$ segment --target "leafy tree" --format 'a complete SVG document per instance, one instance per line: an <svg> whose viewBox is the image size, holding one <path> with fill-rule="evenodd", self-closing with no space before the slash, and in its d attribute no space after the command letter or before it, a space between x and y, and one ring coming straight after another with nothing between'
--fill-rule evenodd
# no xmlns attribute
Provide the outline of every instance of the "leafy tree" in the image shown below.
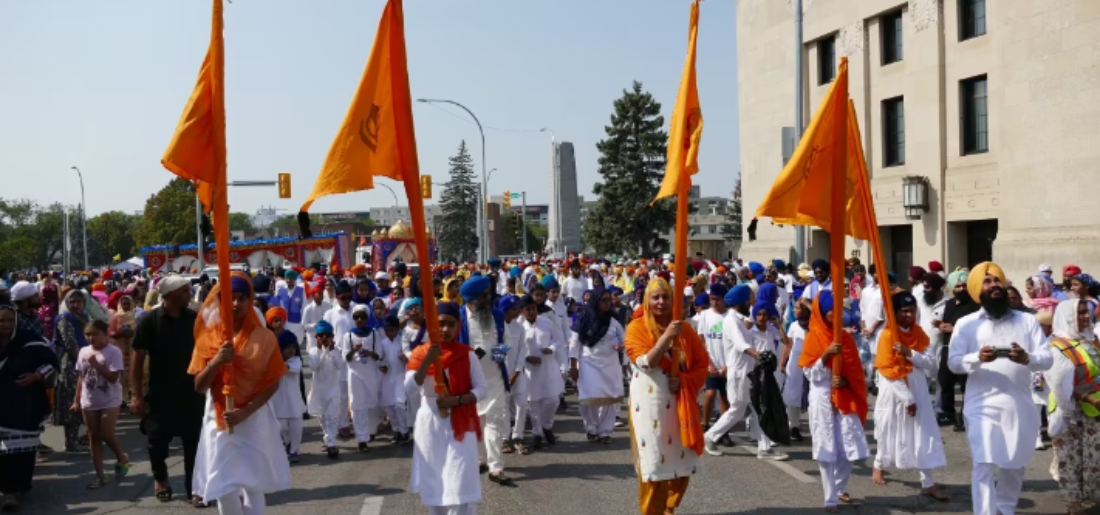
<svg viewBox="0 0 1100 515"><path fill-rule="evenodd" d="M196 212L194 187L189 181L175 177L167 185L146 201L143 219L135 238L138 247L157 245L173 245L196 243Z"/></svg>
<svg viewBox="0 0 1100 515"><path fill-rule="evenodd" d="M727 242L741 241L743 237L742 208L741 187L741 181L739 177L732 194L732 200L727 205L725 215L725 220L721 227L721 233Z"/></svg>
<svg viewBox="0 0 1100 515"><path fill-rule="evenodd" d="M72 266L83 267L83 252L80 210L56 203L43 207L31 200L22 199L8 201L0 200L0 265L14 269L34 268L43 269L62 260L65 212L70 214L70 239L72 246Z"/></svg>
<svg viewBox="0 0 1100 515"><path fill-rule="evenodd" d="M236 212L238 213L229 213L229 230L234 231L254 231L256 229L249 214Z"/></svg>
<svg viewBox="0 0 1100 515"><path fill-rule="evenodd" d="M463 140L460 144L457 154L449 158L450 172L450 180L446 183L441 199L442 216L437 217L438 238L440 246L449 258L459 262L474 259L478 246L477 221L477 204L479 200L479 188L474 180L474 172L473 161Z"/></svg>
<svg viewBox="0 0 1100 515"><path fill-rule="evenodd" d="M593 191L600 199L586 220L583 229L583 240L599 254L637 253L650 256L660 243L659 234L670 229L675 224L675 199L665 199L650 206L658 191L665 168L666 149L668 134L663 130L664 120L660 113L660 104L635 81L631 90L624 90L622 97L614 101L610 125L605 126L606 138L595 145L600 152L598 172L602 180L594 185Z"/></svg>
<svg viewBox="0 0 1100 515"><path fill-rule="evenodd" d="M110 264L114 262L114 256L118 255L122 261L132 256L136 249L134 237L138 227L141 223L141 218L118 211L109 211L96 216L88 220L89 247L89 261L93 266Z"/></svg>

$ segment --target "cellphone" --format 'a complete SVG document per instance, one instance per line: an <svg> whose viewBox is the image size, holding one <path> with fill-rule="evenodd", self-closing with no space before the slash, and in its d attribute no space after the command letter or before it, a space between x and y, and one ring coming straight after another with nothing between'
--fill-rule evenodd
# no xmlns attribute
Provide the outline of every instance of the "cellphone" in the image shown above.
<svg viewBox="0 0 1100 515"><path fill-rule="evenodd" d="M1010 348L996 348L994 351L996 358L1008 358L1010 354L1011 350Z"/></svg>
<svg viewBox="0 0 1100 515"><path fill-rule="evenodd" d="M486 353L483 349L479 348L477 348L476 350L475 348L475 353L479 359L483 358L486 354Z"/></svg>

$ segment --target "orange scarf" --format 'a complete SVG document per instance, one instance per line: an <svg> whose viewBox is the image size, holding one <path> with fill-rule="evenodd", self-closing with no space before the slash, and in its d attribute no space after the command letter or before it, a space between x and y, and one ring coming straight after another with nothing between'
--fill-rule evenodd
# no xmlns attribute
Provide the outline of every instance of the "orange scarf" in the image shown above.
<svg viewBox="0 0 1100 515"><path fill-rule="evenodd" d="M845 331L841 331L840 375L848 381L848 388L832 388L831 403L843 414L855 413L859 415L861 422L865 422L868 410L866 385L863 367L859 355L858 349L852 336ZM809 329L805 338L798 365L804 369L812 367L822 357L829 346L833 343L834 335L832 328L825 321L820 312L819 298L814 297ZM829 359L824 364L826 368L833 369L835 359ZM843 309L839 302L835 309Z"/></svg>
<svg viewBox="0 0 1100 515"><path fill-rule="evenodd" d="M703 435L698 404L698 396L708 373L709 360L706 350L697 333L685 321L682 332L674 344L682 351L679 366L680 387L676 395L677 413L680 426L680 435L682 446L693 450L698 456L702 454L704 447ZM632 363L652 350L665 329L659 326L649 309L648 298L651 291L662 288L672 292L666 281L658 279L651 282L646 291L642 310L635 312L632 322L627 327L625 338L625 350ZM666 375L670 375L672 370L672 361L669 356L663 355L658 365Z"/></svg>
<svg viewBox="0 0 1100 515"><path fill-rule="evenodd" d="M897 338L889 328L884 328L879 338L875 367L882 376L890 380L898 380L906 378L913 371L913 366L909 359L900 353L896 353L893 349L893 344L899 341L915 353L921 353L929 346L930 340L919 325L913 323L907 332L899 329Z"/></svg>
<svg viewBox="0 0 1100 515"><path fill-rule="evenodd" d="M470 355L472 351L471 347L456 342L440 343L441 350L440 361L447 374L448 391L452 395L461 395L472 392L472 380L470 372ZM478 416L476 403L451 407L449 416L456 441L463 441L467 432L476 432L478 441L482 440L482 431ZM411 353L407 366L407 370L412 371L418 370L426 356L430 344L420 345ZM435 377L435 364L427 370L427 376Z"/></svg>

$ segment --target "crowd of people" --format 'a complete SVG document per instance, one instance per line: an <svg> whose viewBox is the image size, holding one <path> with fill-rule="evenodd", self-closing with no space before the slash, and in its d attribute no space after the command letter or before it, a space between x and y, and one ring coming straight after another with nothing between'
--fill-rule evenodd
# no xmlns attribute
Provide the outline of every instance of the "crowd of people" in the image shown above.
<svg viewBox="0 0 1100 515"><path fill-rule="evenodd" d="M688 282L674 281L671 258L638 260L530 260L435 266L430 293L421 291L418 268L398 262L381 271L364 266L236 272L222 280L147 273L10 274L0 288L0 505L13 509L30 489L35 466L52 452L39 438L47 422L64 429L66 452L91 452L94 475L88 489L107 485L102 446L113 451L115 478L125 477L131 466L113 431L121 412L140 417L159 501L174 499L166 464L171 440L182 439L185 467L184 498L199 507L216 503L221 514L263 514L266 494L290 487L290 465L300 460L303 419L319 418L325 456L338 460L346 439L364 454L381 443L412 446L411 489L432 514L473 515L482 496L479 475L503 487L519 486L505 471L505 455L526 455L557 443L555 416L566 406L566 391L575 389L586 438L595 445L611 443L615 427L628 427L642 514L674 513L707 454L721 457L734 443L733 427L743 422L761 460L788 460L780 448L809 436L820 473L826 512L852 501L847 485L853 462L873 458L873 483L886 484L884 469L919 469L922 495L946 502L932 475L947 464L940 428L965 431L971 450L973 512L1013 514L1023 485L1023 470L1038 449L1054 446L1051 470L1071 514L1100 499L1100 346L1094 333L1100 284L1075 266L1066 266L1057 285L1047 264L1015 286L993 262L947 273L938 262L908 270L909 290L894 276L849 260L844 285L833 285L824 259L795 267L777 259L768 264L696 259L686 263ZM424 306L426 295L436 299L441 341L429 341ZM864 430L873 402L874 452ZM222 287L231 287L233 306L221 306ZM232 309L233 327L223 327L221 309ZM885 304L888 296L896 325L888 328ZM673 319L676 302L683 302L684 320ZM842 310L842 327L834 327L833 311ZM304 368L313 375L307 392Z"/></svg>

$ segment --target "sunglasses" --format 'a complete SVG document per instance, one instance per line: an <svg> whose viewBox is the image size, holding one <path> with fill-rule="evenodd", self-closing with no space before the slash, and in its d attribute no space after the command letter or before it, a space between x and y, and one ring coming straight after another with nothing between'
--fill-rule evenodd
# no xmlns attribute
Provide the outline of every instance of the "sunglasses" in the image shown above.
<svg viewBox="0 0 1100 515"><path fill-rule="evenodd" d="M349 301L353 298L352 297L351 295L343 295L338 297L338 299L342 301Z"/></svg>
<svg viewBox="0 0 1100 515"><path fill-rule="evenodd" d="M355 320L367 320L368 318L368 316L364 315L356 315L352 317L354 321Z"/></svg>
<svg viewBox="0 0 1100 515"><path fill-rule="evenodd" d="M317 339L331 339L335 336L332 334L324 333L316 335Z"/></svg>

